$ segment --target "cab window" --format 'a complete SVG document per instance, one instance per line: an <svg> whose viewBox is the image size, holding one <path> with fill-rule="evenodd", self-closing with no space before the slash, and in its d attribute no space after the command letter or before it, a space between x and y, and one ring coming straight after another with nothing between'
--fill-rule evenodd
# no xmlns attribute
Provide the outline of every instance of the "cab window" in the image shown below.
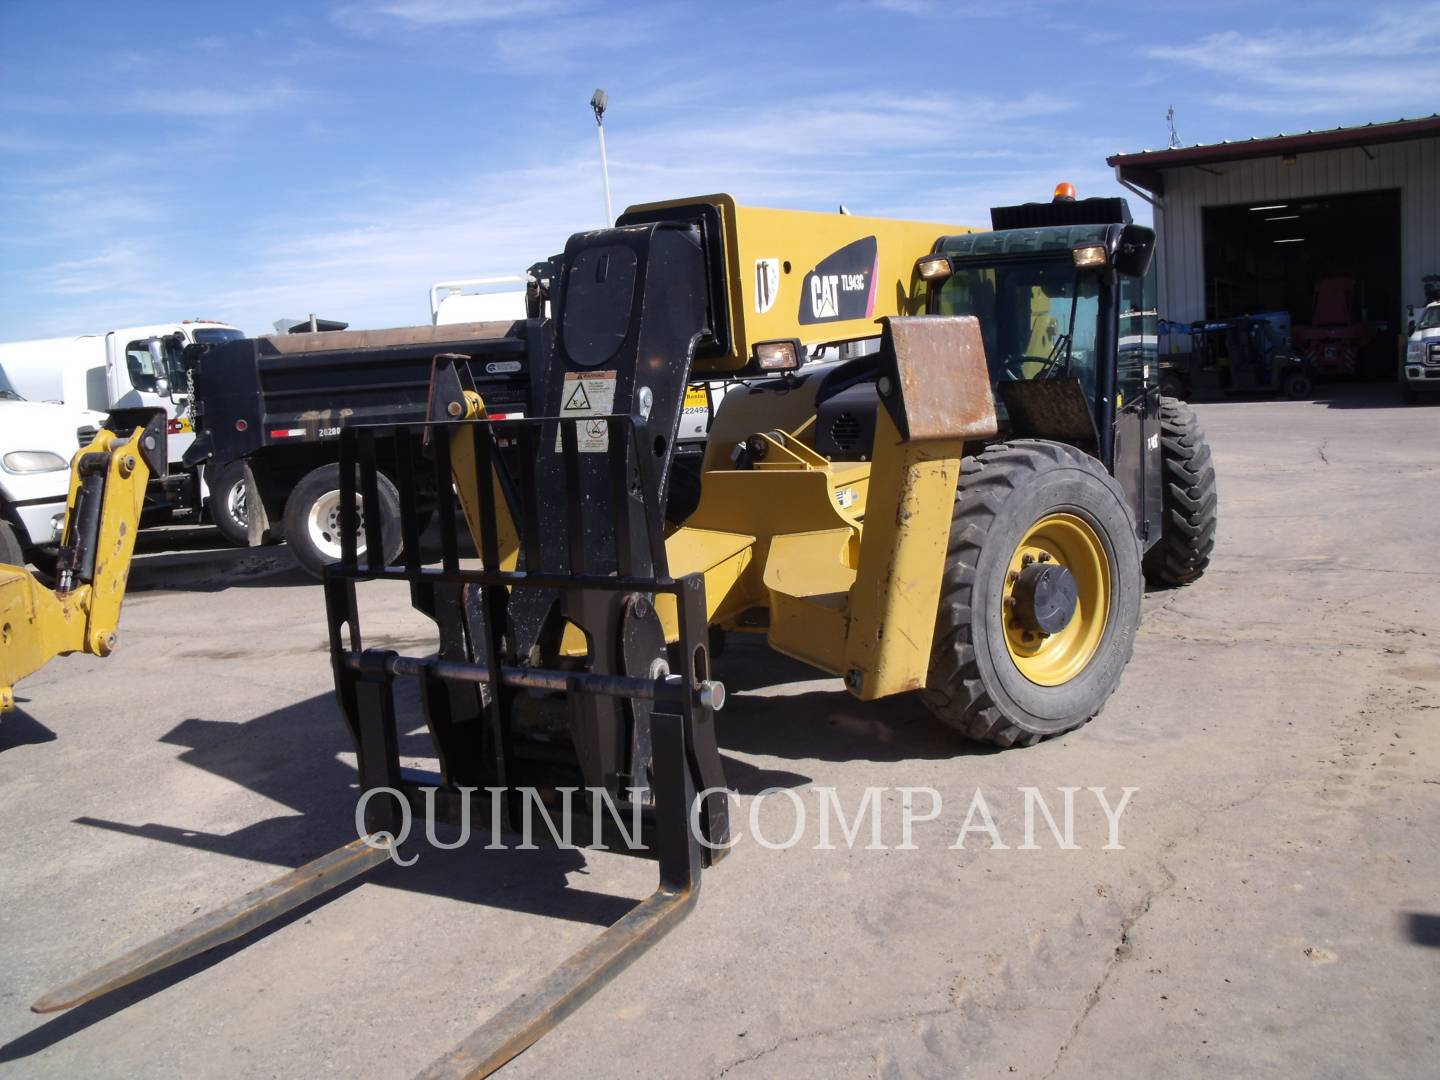
<svg viewBox="0 0 1440 1080"><path fill-rule="evenodd" d="M1067 251L1064 258L1034 259L969 268L962 263L940 288L936 308L942 315L973 315L978 319L993 382L1078 377L1088 400L1093 400L1096 386L1096 340L1100 300L1100 284L1095 274L1077 271Z"/></svg>
<svg viewBox="0 0 1440 1080"><path fill-rule="evenodd" d="M1144 278L1122 277L1120 281L1120 302L1116 384L1120 407L1140 399L1145 385L1145 370L1148 365L1152 374L1158 377L1155 367L1158 363L1158 313L1155 309L1154 274L1147 274Z"/></svg>
<svg viewBox="0 0 1440 1080"><path fill-rule="evenodd" d="M175 389L183 387L184 379L181 348L175 339L167 337L131 341L126 348L126 363L128 376L132 386L143 393L162 394L160 380L166 380L168 384L164 392L173 393Z"/></svg>
<svg viewBox="0 0 1440 1080"><path fill-rule="evenodd" d="M130 383L136 389L143 392L158 393L158 379L165 377L165 372L157 369L156 362L150 351L148 340L132 341L126 348L126 362Z"/></svg>

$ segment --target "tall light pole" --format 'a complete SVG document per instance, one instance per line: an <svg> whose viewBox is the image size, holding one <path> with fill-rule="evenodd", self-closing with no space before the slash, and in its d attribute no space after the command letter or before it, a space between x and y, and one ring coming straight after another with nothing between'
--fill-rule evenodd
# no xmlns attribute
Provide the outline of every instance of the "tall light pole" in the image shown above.
<svg viewBox="0 0 1440 1080"><path fill-rule="evenodd" d="M605 205L605 218L607 226L613 226L614 220L612 208L603 123L603 117L608 105L608 96L603 89L597 88L590 101L597 123L600 158Z"/></svg>

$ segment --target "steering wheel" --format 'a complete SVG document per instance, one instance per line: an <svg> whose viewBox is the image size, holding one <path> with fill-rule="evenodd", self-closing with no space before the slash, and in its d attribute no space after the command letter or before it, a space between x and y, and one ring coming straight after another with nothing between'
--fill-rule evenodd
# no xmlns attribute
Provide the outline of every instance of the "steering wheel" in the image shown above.
<svg viewBox="0 0 1440 1080"><path fill-rule="evenodd" d="M1028 381L1033 377L1026 374L1024 365L1028 363L1040 365L1037 373L1044 370L1050 358L1030 355L1006 356L1000 363L1000 378L996 381Z"/></svg>

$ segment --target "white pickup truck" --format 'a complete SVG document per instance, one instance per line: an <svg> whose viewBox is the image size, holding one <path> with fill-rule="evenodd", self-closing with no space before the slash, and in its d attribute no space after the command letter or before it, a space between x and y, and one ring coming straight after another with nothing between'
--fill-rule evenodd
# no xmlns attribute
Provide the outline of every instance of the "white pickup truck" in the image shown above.
<svg viewBox="0 0 1440 1080"><path fill-rule="evenodd" d="M46 573L53 574L69 489L71 460L79 447L88 444L105 421L105 413L22 399L0 370L0 564L21 565L28 561Z"/></svg>
<svg viewBox="0 0 1440 1080"><path fill-rule="evenodd" d="M1422 392L1440 393L1440 301L1433 301L1426 306L1415 321L1407 343L1405 358L1401 366L1399 379L1403 398L1407 403L1415 403Z"/></svg>
<svg viewBox="0 0 1440 1080"><path fill-rule="evenodd" d="M50 403L107 414L113 410L143 407L163 408L167 415L167 459L170 463L169 475L152 479L146 498L146 522L164 518L176 510L200 510L206 494L199 472L184 470L183 453L195 439L189 409L189 392L180 355L187 344L213 344L245 337L241 330L213 320L188 320L180 322L115 329L100 333L0 344L0 368L13 391L31 403ZM55 423L69 425L57 412ZM74 425L65 430L73 439Z"/></svg>

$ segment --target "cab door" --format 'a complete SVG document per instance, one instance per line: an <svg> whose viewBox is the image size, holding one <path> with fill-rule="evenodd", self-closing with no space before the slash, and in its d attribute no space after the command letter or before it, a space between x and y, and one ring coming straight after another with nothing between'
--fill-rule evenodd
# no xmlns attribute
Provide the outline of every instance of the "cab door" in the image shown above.
<svg viewBox="0 0 1440 1080"><path fill-rule="evenodd" d="M1114 448L1114 474L1124 492L1135 523L1137 536L1146 549L1160 536L1162 506L1162 483L1160 453L1159 402L1159 386L1142 386L1124 399L1115 419Z"/></svg>
<svg viewBox="0 0 1440 1080"><path fill-rule="evenodd" d="M1122 279L1117 350L1116 387L1117 398L1114 431L1114 474L1125 493L1143 549L1159 540L1163 514L1160 439L1158 368L1158 317L1152 306L1146 303L1152 280L1147 279Z"/></svg>
<svg viewBox="0 0 1440 1080"><path fill-rule="evenodd" d="M111 409L145 407L165 409L167 417L167 449L169 462L179 462L194 439L193 427L187 416L186 386L176 380L183 378L180 360L182 347L172 335L131 336L124 332L107 334L106 365Z"/></svg>

